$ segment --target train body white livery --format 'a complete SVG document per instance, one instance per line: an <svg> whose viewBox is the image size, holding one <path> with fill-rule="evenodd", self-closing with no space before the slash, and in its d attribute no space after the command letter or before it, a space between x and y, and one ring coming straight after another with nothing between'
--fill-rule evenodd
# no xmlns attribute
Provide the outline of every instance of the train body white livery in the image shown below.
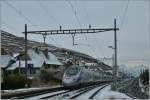
<svg viewBox="0 0 150 100"><path fill-rule="evenodd" d="M108 74L109 73L104 73L103 71L103 73L97 70L93 70L82 67L81 67L78 65L71 65L65 72L63 76L62 83L64 87L73 87L85 84L89 84L90 82L90 84L100 82L104 82L112 80L112 75Z"/></svg>

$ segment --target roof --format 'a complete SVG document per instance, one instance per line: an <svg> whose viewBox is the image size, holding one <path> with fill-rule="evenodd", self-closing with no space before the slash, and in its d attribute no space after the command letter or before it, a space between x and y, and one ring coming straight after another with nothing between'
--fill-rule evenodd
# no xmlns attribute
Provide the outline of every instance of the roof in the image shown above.
<svg viewBox="0 0 150 100"><path fill-rule="evenodd" d="M5 67L6 67L8 63L11 59L12 57L9 55L0 55L0 67L4 68Z"/></svg>
<svg viewBox="0 0 150 100"><path fill-rule="evenodd" d="M56 56L49 52L48 53L48 58L42 53L44 52L39 51L39 54L34 51L36 50L31 49L27 51L29 52L28 53L29 55L32 60L32 62L36 65L34 66L39 66L40 65L41 67L44 61L46 64L62 65L58 60Z"/></svg>
<svg viewBox="0 0 150 100"><path fill-rule="evenodd" d="M56 56L49 52L48 53L49 59L44 59L46 64L53 64L57 65L61 65L63 64L59 62Z"/></svg>
<svg viewBox="0 0 150 100"><path fill-rule="evenodd" d="M36 68L41 68L44 62L47 64L59 65L63 65L58 61L56 56L49 52L48 51L48 56L50 57L46 58L46 56L42 53L44 52L39 51L39 53L36 53L34 49L29 49L28 51L29 57L30 55L31 60L28 60L28 64L33 64L33 67ZM15 61L17 62L11 65L11 66L6 69L8 70L13 70L17 68L18 66L19 68L19 61ZM20 67L23 68L25 68L25 61L20 61L21 65Z"/></svg>
<svg viewBox="0 0 150 100"><path fill-rule="evenodd" d="M7 70L13 70L17 68L18 66L19 68L19 61L17 61L17 62L8 67ZM20 68L25 68L25 62L24 61L20 61L21 65Z"/></svg>
<svg viewBox="0 0 150 100"><path fill-rule="evenodd" d="M44 61L43 56L44 56L41 51L40 53L39 51L39 54L34 51L33 49L29 49L28 52L29 55L34 65L34 67L41 67Z"/></svg>
<svg viewBox="0 0 150 100"><path fill-rule="evenodd" d="M19 54L20 53L13 53L13 57L17 57Z"/></svg>
<svg viewBox="0 0 150 100"><path fill-rule="evenodd" d="M112 70L112 67L105 64L105 63L102 62L97 66L104 70Z"/></svg>

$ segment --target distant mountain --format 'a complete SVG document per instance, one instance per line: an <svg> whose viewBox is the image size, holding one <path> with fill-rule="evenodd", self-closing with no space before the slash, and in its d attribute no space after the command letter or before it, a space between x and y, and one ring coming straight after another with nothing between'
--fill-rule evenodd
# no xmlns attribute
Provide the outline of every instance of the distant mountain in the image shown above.
<svg viewBox="0 0 150 100"><path fill-rule="evenodd" d="M130 69L129 72L133 74L131 75L138 76L139 76L142 71L146 69L146 66L142 65L138 65L140 66L136 66Z"/></svg>
<svg viewBox="0 0 150 100"><path fill-rule="evenodd" d="M127 65L120 65L119 68L120 71L124 71L126 73L130 73L134 76L139 76L141 72L147 68L145 65L141 65L133 67L130 67L132 68L125 66Z"/></svg>

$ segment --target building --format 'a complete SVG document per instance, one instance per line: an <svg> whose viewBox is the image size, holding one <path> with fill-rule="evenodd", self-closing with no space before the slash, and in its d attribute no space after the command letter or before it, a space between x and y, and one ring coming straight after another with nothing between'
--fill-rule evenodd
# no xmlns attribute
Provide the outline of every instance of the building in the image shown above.
<svg viewBox="0 0 150 100"><path fill-rule="evenodd" d="M1 74L1 82L3 82L4 75L5 71L5 68L10 60L11 60L12 57L11 56L7 54L8 55L2 55L0 56L0 60Z"/></svg>
<svg viewBox="0 0 150 100"><path fill-rule="evenodd" d="M2 78L2 80L4 76L4 72L5 70L5 74L20 74L25 75L27 69L27 74L29 78L34 78L39 77L40 74L42 69L48 70L49 72L53 73L58 71L58 66L63 65L58 61L56 56L49 52L46 53L48 54L43 53L45 52L40 50L34 49L29 49L28 52L28 59L27 64L28 66L26 70L25 64L24 54L23 56L19 56L19 54L14 53L12 58L10 55L3 55L1 56L1 60ZM17 56L20 59L16 59Z"/></svg>

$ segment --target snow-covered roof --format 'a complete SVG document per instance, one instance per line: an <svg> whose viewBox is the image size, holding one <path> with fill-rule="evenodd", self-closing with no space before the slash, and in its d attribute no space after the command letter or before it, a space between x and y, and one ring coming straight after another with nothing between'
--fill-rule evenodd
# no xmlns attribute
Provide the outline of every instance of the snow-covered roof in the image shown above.
<svg viewBox="0 0 150 100"><path fill-rule="evenodd" d="M49 52L48 53L48 58L44 55L42 51L39 51L39 53L36 53L34 49L29 49L28 52L29 57L30 55L31 60L27 60L29 61L26 63L31 64L33 64L33 67L36 68L40 68L43 64L45 62L47 64L62 65L63 64L59 62L56 56ZM1 55L1 59L2 58L0 61L1 67L6 67L9 62L10 61L12 57L9 55ZM19 61L16 61L16 62L8 67L7 70L13 70L17 68L18 66L19 68ZM20 67L23 68L25 68L25 61L20 61L21 65ZM20 54L17 53L13 55L15 55L16 56Z"/></svg>
<svg viewBox="0 0 150 100"><path fill-rule="evenodd" d="M41 67L44 61L43 56L44 56L42 52L41 53L40 51L38 55L33 49L29 49L31 50L28 50L28 53L34 65L34 67Z"/></svg>
<svg viewBox="0 0 150 100"><path fill-rule="evenodd" d="M35 66L42 66L43 62L45 62L47 64L53 64L58 65L62 65L58 60L56 56L49 52L48 53L48 58L46 58L46 56L42 53L44 52L39 51L39 54L37 53L32 49L31 49L27 51L29 52L28 53L30 57L31 58L34 65Z"/></svg>
<svg viewBox="0 0 150 100"><path fill-rule="evenodd" d="M19 65L19 61L15 61L17 62L11 65L11 66L6 69L9 70L13 70L20 67L20 68L25 68L25 61L20 61L20 66ZM28 60L28 64L32 64L34 63L30 60L29 62ZM35 65L34 67L36 67Z"/></svg>
<svg viewBox="0 0 150 100"><path fill-rule="evenodd" d="M104 72L108 72L112 74L113 72L113 70L107 70Z"/></svg>
<svg viewBox="0 0 150 100"><path fill-rule="evenodd" d="M9 67L8 66L7 70L13 70L17 68L18 66L19 68L19 61L17 61L17 62L13 64ZM20 62L21 64L20 68L23 68L25 65L26 64L22 61Z"/></svg>
<svg viewBox="0 0 150 100"><path fill-rule="evenodd" d="M58 60L56 56L49 52L48 53L49 59L46 59L44 58L45 63L48 64L49 64L62 65Z"/></svg>
<svg viewBox="0 0 150 100"><path fill-rule="evenodd" d="M6 67L8 63L12 57L9 55L0 55L0 67Z"/></svg>
<svg viewBox="0 0 150 100"><path fill-rule="evenodd" d="M13 57L17 57L20 53L13 53Z"/></svg>

